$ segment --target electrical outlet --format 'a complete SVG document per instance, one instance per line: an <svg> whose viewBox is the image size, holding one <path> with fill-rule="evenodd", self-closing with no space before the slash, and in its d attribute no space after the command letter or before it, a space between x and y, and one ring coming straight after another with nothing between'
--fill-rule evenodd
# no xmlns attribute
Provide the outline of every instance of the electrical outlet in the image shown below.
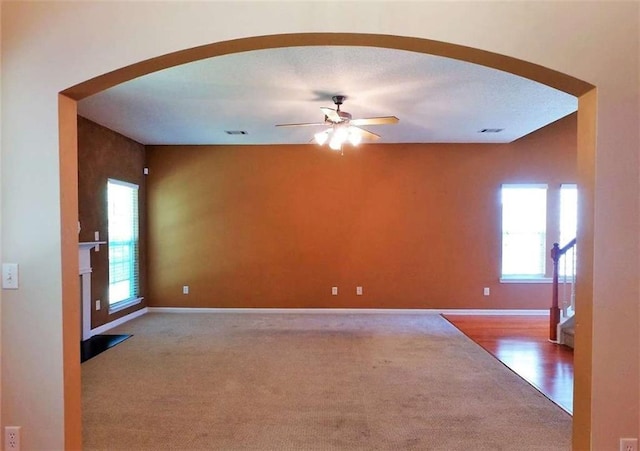
<svg viewBox="0 0 640 451"><path fill-rule="evenodd" d="M96 300L95 303L95 310L98 311L101 309L101 300Z"/></svg>
<svg viewBox="0 0 640 451"><path fill-rule="evenodd" d="M338 296L338 287L332 287L331 291L332 295L336 296L337 294Z"/></svg>
<svg viewBox="0 0 640 451"><path fill-rule="evenodd" d="M7 426L5 428L4 447L5 451L20 451L20 426Z"/></svg>
<svg viewBox="0 0 640 451"><path fill-rule="evenodd" d="M189 286L185 285L182 290L183 294L185 295L189 294Z"/></svg>
<svg viewBox="0 0 640 451"><path fill-rule="evenodd" d="M17 263L2 263L2 289L19 289L19 267Z"/></svg>
<svg viewBox="0 0 640 451"><path fill-rule="evenodd" d="M638 439L636 438L621 438L620 441L620 448L619 446L620 451L638 451Z"/></svg>
<svg viewBox="0 0 640 451"><path fill-rule="evenodd" d="M483 295L485 296L489 296L490 294L490 288L488 287L484 287L483 291Z"/></svg>
<svg viewBox="0 0 640 451"><path fill-rule="evenodd" d="M356 295L362 295L363 293L363 287L361 286L357 286L356 289Z"/></svg>

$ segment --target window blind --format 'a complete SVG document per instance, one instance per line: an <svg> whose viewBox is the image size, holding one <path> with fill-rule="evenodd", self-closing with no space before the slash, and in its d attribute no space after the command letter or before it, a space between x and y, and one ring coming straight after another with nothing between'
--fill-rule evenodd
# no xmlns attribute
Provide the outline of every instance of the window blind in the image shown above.
<svg viewBox="0 0 640 451"><path fill-rule="evenodd" d="M109 256L109 306L139 297L139 238L138 185L117 180L109 179L107 185Z"/></svg>
<svg viewBox="0 0 640 451"><path fill-rule="evenodd" d="M502 207L502 275L509 277L544 277L546 257L546 210L547 186L526 184L518 185L503 185L501 193Z"/></svg>

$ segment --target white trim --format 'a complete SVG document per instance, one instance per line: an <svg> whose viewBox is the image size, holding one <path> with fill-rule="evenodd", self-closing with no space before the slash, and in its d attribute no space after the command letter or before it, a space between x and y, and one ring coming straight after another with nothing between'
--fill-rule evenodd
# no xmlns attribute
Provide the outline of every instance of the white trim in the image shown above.
<svg viewBox="0 0 640 451"><path fill-rule="evenodd" d="M112 183L118 185L134 189L137 191L139 190L139 185L130 182L124 181L118 179L108 178L108 183Z"/></svg>
<svg viewBox="0 0 640 451"><path fill-rule="evenodd" d="M529 278L525 278L521 277L517 277L510 278L512 277L504 277L500 278L499 282L506 284L550 284L554 282L552 278L541 277L533 278L535 277Z"/></svg>
<svg viewBox="0 0 640 451"><path fill-rule="evenodd" d="M364 309L342 308L241 308L192 308L170 307L147 307L148 313L250 313L297 314L301 313L326 314L437 314L484 315L549 315L549 310L517 309Z"/></svg>
<svg viewBox="0 0 640 451"><path fill-rule="evenodd" d="M130 307L141 303L144 298L142 297L138 297L129 299L121 301L109 306L109 314L112 314Z"/></svg>
<svg viewBox="0 0 640 451"><path fill-rule="evenodd" d="M91 275L92 271L91 264L91 248L98 252L100 244L106 244L106 241L95 241L93 242L79 242L79 252L78 257L80 282L81 286L81 312L82 317L81 321L82 339L85 340L91 337L91 313L92 309L91 300Z"/></svg>
<svg viewBox="0 0 640 451"><path fill-rule="evenodd" d="M503 316L511 315L534 316L549 316L549 309L472 309L451 309L449 310L442 310L440 314L453 315L467 315L480 316L484 315Z"/></svg>
<svg viewBox="0 0 640 451"><path fill-rule="evenodd" d="M502 188L517 189L530 189L534 188L541 189L548 189L548 184L544 183L505 183L501 185Z"/></svg>
<svg viewBox="0 0 640 451"><path fill-rule="evenodd" d="M82 341L91 338L91 288L91 271L80 274L81 294L82 325Z"/></svg>
<svg viewBox="0 0 640 451"><path fill-rule="evenodd" d="M141 309L124 316L91 330L91 336L103 333L109 330L147 313L149 309L145 307Z"/></svg>

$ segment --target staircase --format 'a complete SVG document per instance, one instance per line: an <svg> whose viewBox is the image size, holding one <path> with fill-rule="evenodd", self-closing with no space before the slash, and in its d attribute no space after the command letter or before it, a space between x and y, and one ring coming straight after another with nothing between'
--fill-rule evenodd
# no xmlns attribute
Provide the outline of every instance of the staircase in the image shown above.
<svg viewBox="0 0 640 451"><path fill-rule="evenodd" d="M574 316L571 316L564 322L560 324L560 332L559 343L565 345L569 347L574 348L574 337L575 333L574 324Z"/></svg>
<svg viewBox="0 0 640 451"><path fill-rule="evenodd" d="M575 322L574 316L575 310L575 291L576 269L576 238L567 243L564 247L560 248L558 243L554 243L551 253L551 257L554 263L552 293L552 306L550 310L550 341L568 346L574 348Z"/></svg>

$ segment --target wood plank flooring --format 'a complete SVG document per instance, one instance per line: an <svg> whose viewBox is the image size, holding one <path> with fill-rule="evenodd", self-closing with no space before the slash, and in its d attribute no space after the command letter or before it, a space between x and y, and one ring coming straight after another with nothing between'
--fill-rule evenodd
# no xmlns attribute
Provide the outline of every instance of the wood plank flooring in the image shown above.
<svg viewBox="0 0 640 451"><path fill-rule="evenodd" d="M504 364L569 413L573 414L573 350L565 346L554 344L548 341L549 320L547 315L533 316L463 315L450 314L443 316L466 335L493 355Z"/></svg>

